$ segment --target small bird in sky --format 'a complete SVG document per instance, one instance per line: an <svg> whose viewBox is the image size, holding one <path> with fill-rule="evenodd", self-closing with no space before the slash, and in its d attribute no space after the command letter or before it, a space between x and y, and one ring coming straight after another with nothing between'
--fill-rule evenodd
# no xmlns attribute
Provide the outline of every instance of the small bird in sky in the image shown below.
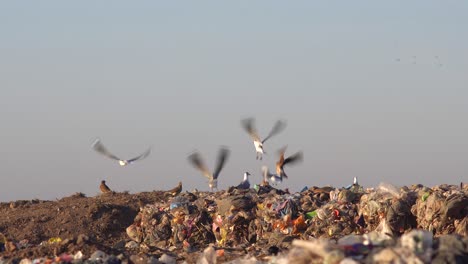
<svg viewBox="0 0 468 264"><path fill-rule="evenodd" d="M270 172L267 166L262 166L262 174L264 178L263 181L263 185L269 185L269 181L270 181L275 185L282 182L283 179L281 175L277 175Z"/></svg>
<svg viewBox="0 0 468 264"><path fill-rule="evenodd" d="M173 196L177 196L182 190L182 182L180 181L176 187L170 190L166 191L166 194Z"/></svg>
<svg viewBox="0 0 468 264"><path fill-rule="evenodd" d="M122 159L119 158L107 150L107 149L102 143L99 138L97 139L96 139L92 145L92 148L99 153L117 161L118 161L119 165L121 166L125 166L142 159L146 158L151 152L151 148L148 148L145 152L138 156L134 158L126 160Z"/></svg>
<svg viewBox="0 0 468 264"><path fill-rule="evenodd" d="M230 152L228 151L230 150L225 147L221 147L218 154L215 169L212 174L210 171L209 171L202 159L200 154L197 152L192 153L188 158L189 162L191 162L193 166L202 172L203 176L207 177L209 181L209 186L211 191L213 191L213 189L217 189L217 182L219 174L221 171L228 157Z"/></svg>
<svg viewBox="0 0 468 264"><path fill-rule="evenodd" d="M248 172L245 172L244 175L244 177L242 181L239 185L236 186L237 189L249 189L250 187L249 176L252 175Z"/></svg>
<svg viewBox="0 0 468 264"><path fill-rule="evenodd" d="M106 181L104 180L102 180L100 185L100 189L102 193L109 193L113 191L106 185Z"/></svg>
<svg viewBox="0 0 468 264"><path fill-rule="evenodd" d="M278 120L275 124L270 132L262 141L260 137L259 137L254 125L255 121L254 118L249 118L242 120L241 123L243 127L247 132L253 140L256 151L256 157L257 161L258 159L262 160L262 154L266 154L266 153L263 148L263 144L270 138L275 135L279 133L286 127L286 123L284 121Z"/></svg>
<svg viewBox="0 0 468 264"><path fill-rule="evenodd" d="M292 155L285 159L284 156L287 146L286 146L279 150L280 156L280 158L278 162L276 162L276 174L282 177L287 178L289 178L288 177L285 172L283 167L288 164L294 164L295 162L302 161L303 157L303 153L302 152L298 152Z"/></svg>

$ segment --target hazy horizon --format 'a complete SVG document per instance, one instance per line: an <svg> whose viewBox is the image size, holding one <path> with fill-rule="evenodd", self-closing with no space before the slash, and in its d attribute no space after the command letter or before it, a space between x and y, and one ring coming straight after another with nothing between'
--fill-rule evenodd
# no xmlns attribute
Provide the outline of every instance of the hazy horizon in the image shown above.
<svg viewBox="0 0 468 264"><path fill-rule="evenodd" d="M183 180L184 190L209 190L206 179L187 162L187 155L196 149L201 152L209 168L213 169L219 145L229 146L231 154L219 178L219 190L240 183L244 171L250 171L252 184L261 182L260 169L262 165L275 166L277 149L288 144L288 155L300 150L304 152L304 163L286 168L289 177L279 187L297 191L306 186L347 186L356 175L363 186L377 186L381 181L400 186L419 183L429 186L443 183L454 184L468 181L468 74L468 3L459 1L394 1L390 2L356 1L346 3L261 1L215 2L159 2L145 1L134 3L120 1L78 2L11 2L0 3L0 72L0 105L2 136L0 140L0 201L23 199L54 199L80 192L92 197L99 193L99 182L104 179L112 190L135 192L170 189ZM262 161L256 161L253 143L240 125L240 119L254 116L259 134L264 137L277 119L287 120L287 129L264 144L267 154ZM131 158L152 146L151 156L125 168L93 151L91 145L98 136L110 151L123 158Z"/></svg>

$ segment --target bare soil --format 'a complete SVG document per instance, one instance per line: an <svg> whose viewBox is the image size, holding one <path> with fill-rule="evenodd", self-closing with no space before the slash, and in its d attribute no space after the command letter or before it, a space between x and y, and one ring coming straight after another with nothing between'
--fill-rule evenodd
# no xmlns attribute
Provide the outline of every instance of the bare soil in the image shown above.
<svg viewBox="0 0 468 264"><path fill-rule="evenodd" d="M87 197L79 193L54 201L32 200L21 200L9 203L0 203L0 231L8 241L18 242L26 239L29 246L11 251L4 250L0 255L6 258L22 258L53 257L65 252L71 254L81 251L87 258L98 249L110 254L118 255L122 253L127 256L132 252L125 252L124 244L130 240L126 233L126 228L133 223L134 219L142 205L159 201L166 200L163 192L155 191L135 194L123 193L112 193L100 195L93 197ZM61 243L47 243L48 239L60 237Z"/></svg>

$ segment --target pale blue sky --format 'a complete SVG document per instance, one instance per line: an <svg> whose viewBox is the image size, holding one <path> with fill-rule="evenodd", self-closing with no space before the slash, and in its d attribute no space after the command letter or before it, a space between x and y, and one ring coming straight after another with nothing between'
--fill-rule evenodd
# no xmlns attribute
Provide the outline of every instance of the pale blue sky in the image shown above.
<svg viewBox="0 0 468 264"><path fill-rule="evenodd" d="M289 145L288 153L304 150L305 163L286 169L290 177L280 187L298 190L304 186L323 185L346 186L355 175L365 187L387 182L397 185L419 183L431 186L440 183L457 184L468 179L468 2L464 1L313 1L141 1L137 2L121 1L2 1L0 5L0 161L0 201L37 198L53 199L79 192L92 196L97 194L100 180L106 179L110 187L118 191L138 192L172 188L181 179L186 189L208 190L207 182L185 159L194 148L200 151L211 169L220 144L230 146L232 154L218 181L221 189L240 183L244 171L251 171L253 182L260 182L260 165L274 166L276 150L285 144ZM255 115L260 134L265 135L278 117L288 121L288 129L264 145L268 155L262 163L255 160L254 146L239 124L240 119ZM147 160L123 168L92 151L90 145L97 136L116 156L131 157L153 145L153 152Z"/></svg>

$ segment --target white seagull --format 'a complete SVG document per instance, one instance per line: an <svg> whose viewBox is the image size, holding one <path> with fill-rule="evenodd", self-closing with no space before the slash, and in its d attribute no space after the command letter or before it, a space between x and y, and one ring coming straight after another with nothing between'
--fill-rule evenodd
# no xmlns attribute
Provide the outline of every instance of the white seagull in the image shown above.
<svg viewBox="0 0 468 264"><path fill-rule="evenodd" d="M270 181L275 185L282 182L283 178L281 175L277 175L270 172L267 166L262 166L262 172L264 179L263 178L263 183L264 185L268 185L268 181Z"/></svg>
<svg viewBox="0 0 468 264"><path fill-rule="evenodd" d="M266 153L263 148L263 144L270 138L275 135L279 133L285 128L286 124L286 123L280 120L277 121L270 132L262 141L260 137L259 137L254 125L255 120L252 118L249 118L242 120L241 123L245 130L246 130L253 140L256 151L256 159L262 159L262 154L266 154Z"/></svg>
<svg viewBox="0 0 468 264"><path fill-rule="evenodd" d="M203 176L207 177L209 181L209 186L212 192L215 187L217 190L217 181L219 174L223 167L225 162L227 159L229 155L229 149L225 148L226 147L221 147L218 154L216 166L214 172L212 173L208 170L199 153L197 152L192 153L188 158L192 165L202 172Z"/></svg>
<svg viewBox="0 0 468 264"><path fill-rule="evenodd" d="M151 152L151 148L148 148L145 152L138 156L137 157L125 160L119 158L107 150L107 148L101 143L100 138L96 139L92 145L92 148L99 153L117 161L118 161L119 165L121 166L125 166L131 164L136 161L141 160L147 157Z"/></svg>
<svg viewBox="0 0 468 264"><path fill-rule="evenodd" d="M249 178L248 178L251 174L249 172L245 172L244 175L243 181L238 185L235 187L238 189L249 189L250 187L250 185Z"/></svg>

